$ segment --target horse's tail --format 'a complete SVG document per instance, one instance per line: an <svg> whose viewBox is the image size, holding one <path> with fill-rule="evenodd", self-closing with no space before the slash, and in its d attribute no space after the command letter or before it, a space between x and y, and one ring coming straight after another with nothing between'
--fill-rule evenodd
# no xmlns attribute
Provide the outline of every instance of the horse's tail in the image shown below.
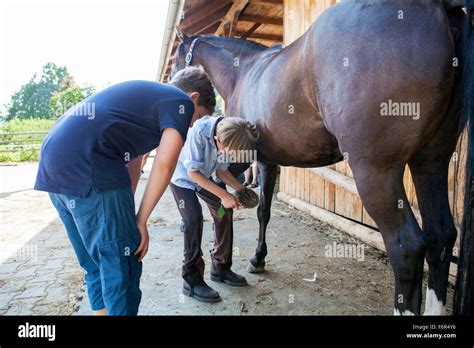
<svg viewBox="0 0 474 348"><path fill-rule="evenodd" d="M464 214L460 239L461 243L458 266L458 270L453 310L454 315L474 315L474 227L472 210L474 206L472 203L474 199L473 185L474 141L474 56L473 11L473 0L443 0L446 9L449 15L455 14L454 16L458 18L464 16L464 20L460 24L458 29L460 29L459 38L456 45L456 54L461 64L461 73L459 81L462 85L462 106L461 127L468 123L468 153L467 157L465 191Z"/></svg>

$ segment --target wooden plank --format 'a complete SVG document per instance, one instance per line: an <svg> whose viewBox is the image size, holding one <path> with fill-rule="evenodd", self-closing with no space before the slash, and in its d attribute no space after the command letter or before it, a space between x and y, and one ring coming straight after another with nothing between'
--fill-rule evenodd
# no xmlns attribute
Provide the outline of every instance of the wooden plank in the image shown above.
<svg viewBox="0 0 474 348"><path fill-rule="evenodd" d="M311 169L306 170L309 180L309 201L310 203L323 208L324 206L324 196L325 192L324 187L324 179L314 174Z"/></svg>
<svg viewBox="0 0 474 348"><path fill-rule="evenodd" d="M280 41L281 39L280 35L264 33L257 32L253 32L247 37L252 38L265 40L276 41ZM247 33L240 31L236 31L234 35L238 37L241 37Z"/></svg>
<svg viewBox="0 0 474 348"><path fill-rule="evenodd" d="M416 191L413 182L412 178L411 173L408 166L406 166L403 179L403 182L407 198L411 205L415 207L418 207L418 205L416 197Z"/></svg>
<svg viewBox="0 0 474 348"><path fill-rule="evenodd" d="M335 210L335 193L336 185L335 185L330 182L326 180L325 181L325 192L324 209L329 210L327 211L334 212Z"/></svg>
<svg viewBox="0 0 474 348"><path fill-rule="evenodd" d="M454 220L457 226L461 227L464 210L465 186L466 177L468 141L467 128L461 135L456 148L456 156L452 158L453 168L449 175L453 177L454 183L451 205L453 213Z"/></svg>
<svg viewBox="0 0 474 348"><path fill-rule="evenodd" d="M253 15L241 13L242 14L238 17L239 21L243 21L250 22L267 24L283 26L283 18L275 18L267 17L259 15Z"/></svg>
<svg viewBox="0 0 474 348"><path fill-rule="evenodd" d="M317 189L318 191L317 183L315 179L316 176L309 170L307 172L309 179L309 191L310 189L309 196L309 203L315 205L317 205L317 200L318 194Z"/></svg>
<svg viewBox="0 0 474 348"><path fill-rule="evenodd" d="M286 191L288 194L292 194L294 197L294 192L293 187L294 187L292 183L293 179L292 174L293 176L293 171L292 167L287 167L287 171L286 186Z"/></svg>
<svg viewBox="0 0 474 348"><path fill-rule="evenodd" d="M335 191L335 213L360 222L362 221L362 204L360 198L356 195L345 190L339 186L336 186Z"/></svg>
<svg viewBox="0 0 474 348"><path fill-rule="evenodd" d="M358 195L358 194L349 192L340 186L336 186L335 199L335 211L336 213L357 221L362 221L363 215L363 210L362 203ZM339 172L344 175L348 178L347 173L348 166L347 161L340 161L336 167Z"/></svg>
<svg viewBox="0 0 474 348"><path fill-rule="evenodd" d="M305 169L304 170L304 200L307 202L311 201L310 200L310 176L311 172L309 170Z"/></svg>
<svg viewBox="0 0 474 348"><path fill-rule="evenodd" d="M335 169L337 172L342 174L345 175L345 167L343 162L339 162L335 164Z"/></svg>
<svg viewBox="0 0 474 348"><path fill-rule="evenodd" d="M312 177L312 181L316 186L315 191L316 195L315 200L315 204L320 207L323 208L325 203L325 183L324 179L323 179L311 172Z"/></svg>
<svg viewBox="0 0 474 348"><path fill-rule="evenodd" d="M281 5L283 4L283 0L249 0L250 3L261 4L259 3L266 4Z"/></svg>
<svg viewBox="0 0 474 348"><path fill-rule="evenodd" d="M303 21L304 25L304 31L306 31L310 26L312 22L311 13L313 11L311 11L314 6L314 2L310 0L304 0L302 1L303 5L303 18L299 19Z"/></svg>
<svg viewBox="0 0 474 348"><path fill-rule="evenodd" d="M216 30L220 24L220 22L216 22L216 23L208 27L201 30L200 30L198 34L201 35L214 34Z"/></svg>
<svg viewBox="0 0 474 348"><path fill-rule="evenodd" d="M216 35L225 35L231 27L235 26L235 22L249 2L249 0L235 0L227 13L224 17L221 23L216 31Z"/></svg>
<svg viewBox="0 0 474 348"><path fill-rule="evenodd" d="M211 2L202 7L198 10L194 12L187 16L187 11L183 12L184 16L180 22L180 26L182 30L188 34L192 34L189 28L198 24L198 27L200 22L206 21L208 17L214 13L221 11L222 9L226 9L226 12L222 16L226 14L230 7L232 2L227 0L220 2Z"/></svg>
<svg viewBox="0 0 474 348"><path fill-rule="evenodd" d="M337 185L354 194L358 194L357 187L356 187L354 179L348 177L344 175L329 167L322 167L320 168L311 168L310 170L324 179L328 180L332 183Z"/></svg>
<svg viewBox="0 0 474 348"><path fill-rule="evenodd" d="M296 187L295 183L296 179L296 169L293 167L289 167L288 172L289 170L288 180L288 184L289 190L288 188L288 193L294 196L295 196Z"/></svg>
<svg viewBox="0 0 474 348"><path fill-rule="evenodd" d="M245 39L246 39L254 33L262 24L263 23L255 23L249 30L242 35L241 34L240 38Z"/></svg>
<svg viewBox="0 0 474 348"><path fill-rule="evenodd" d="M228 11L232 3L229 3L222 7L217 10L210 13L186 27L183 29L189 34L195 35L214 25L215 23L220 22L225 15Z"/></svg>
<svg viewBox="0 0 474 348"><path fill-rule="evenodd" d="M279 185L278 192L286 192L286 171L286 167L280 167L279 181Z"/></svg>
<svg viewBox="0 0 474 348"><path fill-rule="evenodd" d="M336 207L336 213L340 212L343 215L353 220L357 221L362 222L363 216L363 205L361 200L359 196L348 192L344 190L344 194L337 199L344 199L341 203L345 205L335 203Z"/></svg>
<svg viewBox="0 0 474 348"><path fill-rule="evenodd" d="M351 177L349 178L354 178L354 177L353 173L351 169L348 161L344 161L346 170L345 172L346 176Z"/></svg>
<svg viewBox="0 0 474 348"><path fill-rule="evenodd" d="M290 179L291 171L291 167L285 167L285 193L291 194L291 186Z"/></svg>
<svg viewBox="0 0 474 348"><path fill-rule="evenodd" d="M295 186L296 184L295 193L295 197L300 198L302 198L304 181L303 173L303 169L301 168L295 168L296 173Z"/></svg>
<svg viewBox="0 0 474 348"><path fill-rule="evenodd" d="M295 40L304 33L305 29L304 25L304 21L302 20L304 13L304 2L300 0L285 0L284 3L284 42L286 46Z"/></svg>
<svg viewBox="0 0 474 348"><path fill-rule="evenodd" d="M366 224L367 225L377 228L377 226L375 222L367 212L365 208L363 208L362 219L362 223Z"/></svg>
<svg viewBox="0 0 474 348"><path fill-rule="evenodd" d="M293 191L294 196L297 196L299 190L297 178L298 176L298 169L294 167L293 168L293 178L292 182L293 186L292 192Z"/></svg>

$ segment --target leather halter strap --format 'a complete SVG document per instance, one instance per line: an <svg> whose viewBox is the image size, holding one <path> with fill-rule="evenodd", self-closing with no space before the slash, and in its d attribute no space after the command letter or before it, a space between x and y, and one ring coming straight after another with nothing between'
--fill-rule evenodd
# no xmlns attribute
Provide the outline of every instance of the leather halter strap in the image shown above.
<svg viewBox="0 0 474 348"><path fill-rule="evenodd" d="M199 39L200 38L195 38L192 42L191 44L188 52L185 59L185 66L188 67L190 66L193 58L193 52L196 44Z"/></svg>

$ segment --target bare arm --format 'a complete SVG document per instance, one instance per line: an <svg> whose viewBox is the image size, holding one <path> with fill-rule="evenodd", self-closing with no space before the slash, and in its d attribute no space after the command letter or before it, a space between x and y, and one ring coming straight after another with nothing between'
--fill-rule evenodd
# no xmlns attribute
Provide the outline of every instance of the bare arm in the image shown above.
<svg viewBox="0 0 474 348"><path fill-rule="evenodd" d="M245 188L234 176L230 171L226 170L225 171L221 170L217 170L215 175L227 185L231 186L233 189L237 190Z"/></svg>
<svg viewBox="0 0 474 348"><path fill-rule="evenodd" d="M239 204L235 196L229 193L224 189L220 187L213 182L199 171L188 171L189 177L198 185L204 189L212 193L221 199L222 205L226 208L230 208L234 209L239 207Z"/></svg>
<svg viewBox="0 0 474 348"><path fill-rule="evenodd" d="M145 255L148 249L148 232L146 224L148 219L156 205L162 196L168 185L175 168L183 143L183 139L177 130L170 128L166 128L163 132L160 143L158 148L156 154L146 187L137 216L137 224L143 239L134 254L139 256L140 262Z"/></svg>

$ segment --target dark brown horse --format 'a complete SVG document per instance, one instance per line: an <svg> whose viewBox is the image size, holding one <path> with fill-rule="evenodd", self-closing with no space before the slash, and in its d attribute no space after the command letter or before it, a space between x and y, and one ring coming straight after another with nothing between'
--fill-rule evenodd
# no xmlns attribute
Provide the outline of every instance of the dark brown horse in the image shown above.
<svg viewBox="0 0 474 348"><path fill-rule="evenodd" d="M263 271L267 252L265 236L278 166L317 167L335 163L347 156L363 204L381 231L395 276L395 296L394 305L396 314L419 314L421 309L423 264L426 256L429 267L426 314L444 314L449 266L456 233L448 202L447 179L448 165L464 122L463 102L472 90L467 77L470 31L470 18L459 6L458 1L424 0L358 1L340 2L326 10L303 36L287 47L267 47L245 40L213 36L187 36L180 31L181 43L177 51L173 73L189 64L203 67L226 102L228 115L242 117L257 124L262 135L258 149L262 183L261 202L258 211L260 234L256 254L249 266L252 272ZM404 190L403 173L407 163L412 173L423 222L422 229L417 223Z"/></svg>

